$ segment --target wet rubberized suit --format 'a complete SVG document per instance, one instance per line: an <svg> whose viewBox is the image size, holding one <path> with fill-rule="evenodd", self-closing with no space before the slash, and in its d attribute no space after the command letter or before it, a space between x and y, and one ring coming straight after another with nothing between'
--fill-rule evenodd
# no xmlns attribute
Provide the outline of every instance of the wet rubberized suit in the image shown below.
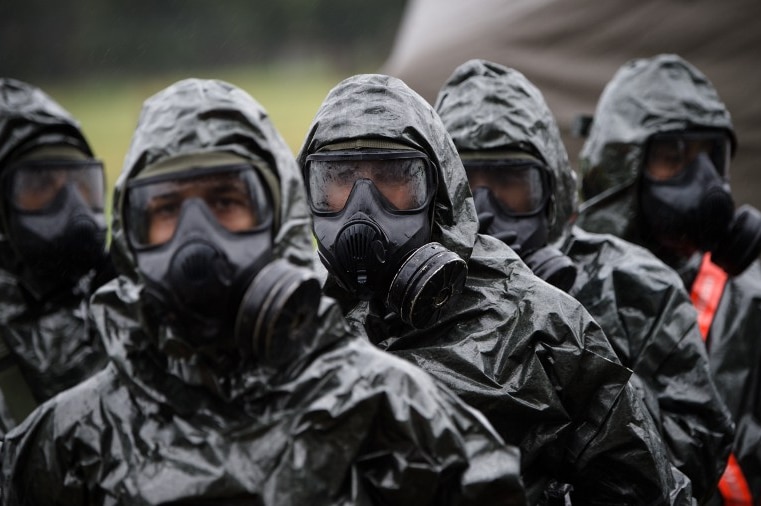
<svg viewBox="0 0 761 506"><path fill-rule="evenodd" d="M84 276L73 286L58 287L41 292L28 284L24 275L27 267L11 245L8 236L9 205L6 199L6 188L2 187L2 206L0 210L0 357L0 372L8 386L0 388L0 435L22 421L35 405L76 384L98 371L105 365L106 356L93 325L88 319L89 298L97 282L94 271ZM60 145L72 147L92 158L92 152L75 119L50 97L34 86L12 79L0 79L0 175L24 152L45 146ZM19 372L11 377L13 368Z"/></svg>
<svg viewBox="0 0 761 506"><path fill-rule="evenodd" d="M539 154L552 175L551 215L556 220L550 226L549 241L570 257L577 268L577 279L569 293L579 300L602 327L623 364L632 369L643 388L646 401L671 452L672 460L692 481L693 493L699 498L712 491L721 476L732 442L732 421L711 379L705 348L697 326L696 313L678 275L647 250L610 235L588 233L569 224L576 210L576 180L554 119L538 89L519 72L487 61L473 60L460 66L441 89L436 108L460 152L516 149Z"/></svg>
<svg viewBox="0 0 761 506"><path fill-rule="evenodd" d="M621 366L602 331L578 302L535 277L512 250L494 238L477 234L478 223L466 175L450 137L435 112L423 99L398 79L380 75L358 75L341 82L330 92L317 113L298 158L303 169L307 156L324 146L351 139L375 139L400 142L425 153L438 169L432 239L468 261L468 276L464 291L446 307L440 320L426 330L415 330L373 303L359 303L328 277L325 292L339 298L351 321L366 328L370 338L378 347L421 366L456 392L464 400L484 413L504 439L521 447L522 473L531 504L538 502L550 478L572 483L577 504L644 504L689 503L690 486L681 473L670 474L667 453L628 380L631 372Z"/></svg>
<svg viewBox="0 0 761 506"><path fill-rule="evenodd" d="M259 104L241 90L224 82L190 79L179 82L146 101L114 195L113 237L115 260L120 276L96 292L92 311L111 358L107 369L39 407L20 427L8 434L3 452L3 504L257 504L261 505L346 504L524 504L517 449L505 446L483 417L411 364L377 350L364 338L351 334L335 302L323 297L316 333L309 342L294 342L294 359L281 366L251 358L221 365L197 351L183 336L160 323L154 325L126 235L124 213L126 185L147 165L176 155L215 152L231 153L248 160L264 160L277 177L272 190L280 202L272 255L295 266L310 267L313 256L305 194L293 156Z"/></svg>
<svg viewBox="0 0 761 506"><path fill-rule="evenodd" d="M581 154L580 167L583 177L583 195L585 200L577 224L590 231L614 234L655 251L657 246L647 241L638 207L642 164L647 139L655 133L696 128L714 128L732 130L730 115L706 76L677 55L663 55L649 59L635 60L623 66L606 87L599 101L591 131ZM761 353L761 266L757 260L743 273L727 280L705 341L714 381L735 422L736 430L732 451L746 479L755 502L761 499ZM692 293L700 262L700 254L689 258L662 257L680 273L687 289Z"/></svg>

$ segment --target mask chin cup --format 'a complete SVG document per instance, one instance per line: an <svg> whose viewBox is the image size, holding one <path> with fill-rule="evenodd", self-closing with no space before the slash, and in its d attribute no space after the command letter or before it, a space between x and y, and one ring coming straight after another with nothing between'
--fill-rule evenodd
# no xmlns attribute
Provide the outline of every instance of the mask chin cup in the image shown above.
<svg viewBox="0 0 761 506"><path fill-rule="evenodd" d="M577 276L577 269L570 258L557 249L550 247L544 247L526 256L524 261L534 274L547 282L560 289L567 292L573 287Z"/></svg>
<svg viewBox="0 0 761 506"><path fill-rule="evenodd" d="M303 353L316 332L318 311L321 297L321 287L316 275L311 270L297 267L281 259L268 264L258 273L244 294L235 322L235 336L244 353L252 355L257 361L277 365L283 364Z"/></svg>
<svg viewBox="0 0 761 506"><path fill-rule="evenodd" d="M467 265L464 260L438 243L425 244L413 252L404 262L392 280L386 301L387 307L399 315L402 321L417 329L425 329L434 324L440 317L448 302L463 290L467 275Z"/></svg>
<svg viewBox="0 0 761 506"><path fill-rule="evenodd" d="M736 276L749 267L754 260L758 259L761 252L761 212L748 205L743 205L738 209L730 226L729 231L711 254L711 260L725 271L730 276Z"/></svg>

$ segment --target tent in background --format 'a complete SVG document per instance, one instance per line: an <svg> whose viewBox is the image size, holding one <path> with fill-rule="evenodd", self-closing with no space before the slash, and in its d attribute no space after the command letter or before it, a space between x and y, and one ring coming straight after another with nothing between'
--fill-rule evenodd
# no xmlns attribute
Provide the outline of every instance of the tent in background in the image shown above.
<svg viewBox="0 0 761 506"><path fill-rule="evenodd" d="M761 210L761 117L761 3L756 0L738 0L731 2L716 2L708 0L605 0L409 0L390 55L381 71L402 79L432 103L439 88L458 65L471 58L484 58L518 69L540 88L557 118L572 163L576 163L584 139L572 136L573 120L580 114L592 114L601 91L619 67L629 59L669 52L678 53L703 71L713 83L732 115L740 147L731 167L732 188L737 204L748 203Z"/></svg>

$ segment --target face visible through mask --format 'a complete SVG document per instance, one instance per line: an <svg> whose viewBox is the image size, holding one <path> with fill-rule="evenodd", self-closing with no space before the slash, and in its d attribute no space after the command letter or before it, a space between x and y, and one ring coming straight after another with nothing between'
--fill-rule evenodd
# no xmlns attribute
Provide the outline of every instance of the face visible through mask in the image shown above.
<svg viewBox="0 0 761 506"><path fill-rule="evenodd" d="M642 213L646 226L653 239L663 247L677 254L687 256L697 250L708 251L716 248L728 229L734 212L734 206L726 177L730 153L730 143L726 132L675 132L654 135L648 142L643 167L643 177L641 201Z"/></svg>
<svg viewBox="0 0 761 506"><path fill-rule="evenodd" d="M481 227L480 232L494 236L506 243L520 254L529 253L545 245L548 237L548 228L546 206L549 199L549 177L546 169L541 162L529 155L523 155L516 153L507 153L503 155L470 153L464 156L463 161L471 189L473 193Z"/></svg>
<svg viewBox="0 0 761 506"><path fill-rule="evenodd" d="M429 205L433 197L433 171L425 154L411 150L362 150L321 153L308 157L307 176L309 201L314 214L314 229L321 255L327 268L335 274L339 284L362 299L382 297L401 262L413 251L429 242L431 229Z"/></svg>
<svg viewBox="0 0 761 506"><path fill-rule="evenodd" d="M147 289L169 321L186 333L202 341L230 331L243 293L259 270L270 261L272 246L272 213L269 192L253 165L243 163L142 175L128 185L126 222L129 240L137 259L138 269L144 278Z"/></svg>
<svg viewBox="0 0 761 506"><path fill-rule="evenodd" d="M58 159L32 159L19 162L4 172L3 179L8 217L8 235L18 254L19 261L29 271L24 275L31 288L42 293L57 287L72 286L89 271L99 268L105 260L106 227L104 212L104 171L101 163L91 159L74 160Z"/></svg>
<svg viewBox="0 0 761 506"><path fill-rule="evenodd" d="M170 240L177 229L182 208L185 202L195 198L207 208L221 227L231 232L242 232L252 230L261 224L260 211L254 203L247 182L239 173L231 172L195 178L161 181L149 187L145 186L145 212L141 229L145 235L139 241L148 245L160 245Z"/></svg>
<svg viewBox="0 0 761 506"><path fill-rule="evenodd" d="M549 172L542 162L528 154L517 152L498 153L466 153L463 160L478 214L480 226L479 232L494 236L507 244L518 253L531 270L544 280L565 291L570 290L576 278L576 270L571 260L557 249L547 246L549 235L548 206L551 189Z"/></svg>
<svg viewBox="0 0 761 506"><path fill-rule="evenodd" d="M663 134L653 136L648 145L644 168L648 177L656 181L665 181L672 180L684 171L686 167L694 162L701 153L708 156L717 174L722 178L726 177L731 153L729 139L725 133L685 133L679 134Z"/></svg>
<svg viewBox="0 0 761 506"><path fill-rule="evenodd" d="M383 206L396 211L409 211L418 209L427 203L429 195L429 179L427 164L423 158L401 158L403 159L351 160L326 160L314 159L310 165L309 179L311 200L313 208L320 213L338 213L344 209L357 182L362 180L370 182L380 194Z"/></svg>
<svg viewBox="0 0 761 506"><path fill-rule="evenodd" d="M305 170L310 206L314 215L313 225L321 260L340 287L361 300L377 300L417 329L433 323L450 298L461 290L465 279L466 268L463 260L437 243L431 242L432 209L436 186L436 169L425 154L411 149L357 149L342 151L329 151L308 155Z"/></svg>

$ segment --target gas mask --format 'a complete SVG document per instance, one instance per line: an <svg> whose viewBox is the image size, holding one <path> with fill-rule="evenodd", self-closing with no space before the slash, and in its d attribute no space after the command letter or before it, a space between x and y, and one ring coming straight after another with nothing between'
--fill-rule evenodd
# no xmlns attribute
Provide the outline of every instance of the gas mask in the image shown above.
<svg viewBox="0 0 761 506"><path fill-rule="evenodd" d="M424 153L411 150L354 150L319 153L308 156L305 171L310 205L314 215L314 229L321 261L342 288L361 300L380 299L387 309L395 313L406 323L417 329L429 327L439 319L447 303L463 289L467 272L465 261L438 243L430 242L432 209L436 185L436 171Z"/></svg>
<svg viewBox="0 0 761 506"><path fill-rule="evenodd" d="M284 345L295 340L308 339L313 334L320 297L320 284L312 272L292 265L284 260L272 261L273 222L271 198L256 170L249 164L235 164L166 172L150 171L131 181L128 186L126 219L129 241L137 259L137 266L145 284L146 295L161 314L161 318L199 349L222 350L276 362L285 359L301 347Z"/></svg>
<svg viewBox="0 0 761 506"><path fill-rule="evenodd" d="M576 277L576 269L571 260L557 249L547 246L549 229L547 206L551 192L548 172L542 163L528 155L510 156L506 153L504 157L488 159L465 157L463 161L472 191L479 220L479 232L492 236L504 242L514 250L537 276L565 291L571 290Z"/></svg>
<svg viewBox="0 0 761 506"><path fill-rule="evenodd" d="M8 169L3 176L3 185L5 192L8 235L22 269L22 279L32 291L40 295L59 289L75 286L86 273L102 266L106 258L106 226L104 212L104 181L102 164L94 160L59 160L43 159L22 161Z"/></svg>
<svg viewBox="0 0 761 506"><path fill-rule="evenodd" d="M679 255L688 256L697 250L711 253L711 260L731 275L736 275L745 270L761 251L761 213L749 206L742 206L736 212L727 180L730 153L729 140L724 132L684 132L654 135L648 142L642 174L640 205L644 222L653 239L667 250Z"/></svg>

